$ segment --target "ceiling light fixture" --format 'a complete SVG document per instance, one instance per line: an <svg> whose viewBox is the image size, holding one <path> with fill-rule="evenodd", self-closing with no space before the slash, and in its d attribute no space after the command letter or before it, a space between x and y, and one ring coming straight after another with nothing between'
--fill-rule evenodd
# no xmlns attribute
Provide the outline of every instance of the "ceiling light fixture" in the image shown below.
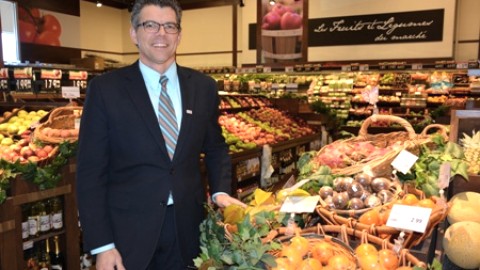
<svg viewBox="0 0 480 270"><path fill-rule="evenodd" d="M98 7L102 7L102 2L101 1L97 1L96 6Z"/></svg>
<svg viewBox="0 0 480 270"><path fill-rule="evenodd" d="M269 3L271 5L275 5L276 3L276 1L274 0L270 0Z"/></svg>

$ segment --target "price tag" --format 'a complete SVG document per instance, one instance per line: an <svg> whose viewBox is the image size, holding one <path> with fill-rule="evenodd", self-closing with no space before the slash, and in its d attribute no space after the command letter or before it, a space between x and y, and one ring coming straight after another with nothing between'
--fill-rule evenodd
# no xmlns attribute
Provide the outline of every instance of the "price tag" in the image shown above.
<svg viewBox="0 0 480 270"><path fill-rule="evenodd" d="M264 67L263 70L264 73L270 73L271 71L271 67L267 66L268 67Z"/></svg>
<svg viewBox="0 0 480 270"><path fill-rule="evenodd" d="M401 172L404 174L406 174L414 164L417 161L418 157L406 150L402 150L396 157L392 162L391 164L396 170Z"/></svg>
<svg viewBox="0 0 480 270"><path fill-rule="evenodd" d="M285 72L293 72L294 71L294 67L292 66L285 66Z"/></svg>
<svg viewBox="0 0 480 270"><path fill-rule="evenodd" d="M317 196L291 196L287 197L281 207L280 212L295 213L311 213L315 211L315 207L316 207L319 201L320 195L315 195Z"/></svg>
<svg viewBox="0 0 480 270"><path fill-rule="evenodd" d="M468 62L463 62L465 63L457 63L457 69L468 69Z"/></svg>
<svg viewBox="0 0 480 270"><path fill-rule="evenodd" d="M402 230L424 233L428 224L432 209L430 208L405 205L398 204L394 204L391 211L388 219L386 225L392 227Z"/></svg>
<svg viewBox="0 0 480 270"><path fill-rule="evenodd" d="M80 88L75 86L65 86L61 88L62 96L64 98L68 99L79 98L80 96Z"/></svg>
<svg viewBox="0 0 480 270"><path fill-rule="evenodd" d="M343 65L341 68L342 71L351 71L351 66L349 65Z"/></svg>
<svg viewBox="0 0 480 270"><path fill-rule="evenodd" d="M440 167L439 173L438 184L439 188L442 189L448 188L451 176L451 166L449 162L444 162Z"/></svg>
<svg viewBox="0 0 480 270"><path fill-rule="evenodd" d="M296 83L287 83L286 86L286 88L291 89L298 89L298 84Z"/></svg>
<svg viewBox="0 0 480 270"><path fill-rule="evenodd" d="M417 63L413 64L412 63L411 68L414 70L419 70L423 69L423 64Z"/></svg>
<svg viewBox="0 0 480 270"><path fill-rule="evenodd" d="M33 248L33 246L34 242L32 240L28 240L30 241L23 242L23 250L27 250Z"/></svg>
<svg viewBox="0 0 480 270"><path fill-rule="evenodd" d="M401 95L402 97L402 92L396 92L395 95L400 97Z"/></svg>
<svg viewBox="0 0 480 270"><path fill-rule="evenodd" d="M362 64L364 65L360 65L359 68L360 71L368 71L369 69L369 65L367 64Z"/></svg>

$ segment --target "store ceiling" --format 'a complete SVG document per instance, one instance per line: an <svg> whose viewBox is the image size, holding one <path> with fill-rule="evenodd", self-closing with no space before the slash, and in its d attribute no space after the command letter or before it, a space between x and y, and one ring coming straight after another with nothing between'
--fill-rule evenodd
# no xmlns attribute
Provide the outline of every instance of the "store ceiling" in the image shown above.
<svg viewBox="0 0 480 270"><path fill-rule="evenodd" d="M238 2L238 0L178 0L183 10L190 9L217 6L226 5L230 5L234 3ZM133 4L134 0L99 0L103 5L115 8L122 9L126 9L130 8ZM95 3L98 1L96 0L83 0L85 1Z"/></svg>

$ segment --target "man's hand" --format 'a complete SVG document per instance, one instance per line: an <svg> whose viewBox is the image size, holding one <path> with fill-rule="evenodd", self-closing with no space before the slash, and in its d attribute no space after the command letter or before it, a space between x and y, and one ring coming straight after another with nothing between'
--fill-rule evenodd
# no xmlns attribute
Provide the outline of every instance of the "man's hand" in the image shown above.
<svg viewBox="0 0 480 270"><path fill-rule="evenodd" d="M217 205L218 206L222 208L226 207L232 204L235 204L245 208L247 205L239 200L230 196L227 194L218 194L215 198L215 202Z"/></svg>
<svg viewBox="0 0 480 270"><path fill-rule="evenodd" d="M123 265L121 256L117 249L114 248L100 253L97 255L96 262L96 269L99 270L126 270L124 266Z"/></svg>

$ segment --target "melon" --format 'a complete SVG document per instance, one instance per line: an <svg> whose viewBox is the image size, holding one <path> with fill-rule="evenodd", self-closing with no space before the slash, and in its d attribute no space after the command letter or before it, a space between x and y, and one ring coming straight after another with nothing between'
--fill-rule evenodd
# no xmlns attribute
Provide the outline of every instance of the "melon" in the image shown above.
<svg viewBox="0 0 480 270"><path fill-rule="evenodd" d="M480 223L469 221L460 221L448 227L443 238L443 247L445 253L451 262L464 269L478 269L480 266L480 258L479 254L480 246Z"/></svg>
<svg viewBox="0 0 480 270"><path fill-rule="evenodd" d="M462 192L455 195L451 198L449 202L451 206L449 212L447 216L448 222L451 224L462 221L474 221L480 223L480 193L468 191L466 192Z"/></svg>

